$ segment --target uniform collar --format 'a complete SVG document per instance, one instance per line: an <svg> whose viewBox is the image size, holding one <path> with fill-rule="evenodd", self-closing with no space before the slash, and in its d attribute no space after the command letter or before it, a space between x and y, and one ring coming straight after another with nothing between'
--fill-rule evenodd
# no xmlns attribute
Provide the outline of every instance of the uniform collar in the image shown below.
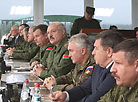
<svg viewBox="0 0 138 102"><path fill-rule="evenodd" d="M67 45L68 38L65 36L57 47L56 46L54 47L56 50L56 52L60 51L60 49L64 46L65 46L66 43Z"/></svg>

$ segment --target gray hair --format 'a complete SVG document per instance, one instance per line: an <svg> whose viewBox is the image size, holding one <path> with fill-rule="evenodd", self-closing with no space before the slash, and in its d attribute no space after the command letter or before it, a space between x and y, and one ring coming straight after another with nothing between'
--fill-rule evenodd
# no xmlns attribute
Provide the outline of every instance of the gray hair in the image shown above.
<svg viewBox="0 0 138 102"><path fill-rule="evenodd" d="M73 41L74 42L75 42L78 47L81 48L86 48L88 53L91 53L93 48L93 45L88 36L89 35L87 35L83 33L79 33L79 34L74 35L69 39L69 43Z"/></svg>
<svg viewBox="0 0 138 102"><path fill-rule="evenodd" d="M58 29L58 30L63 31L61 30L65 30L65 34L66 33L66 29L63 23L59 22L54 22L51 24L56 24Z"/></svg>
<svg viewBox="0 0 138 102"><path fill-rule="evenodd" d="M17 30L19 30L19 26L18 25L14 25L11 27L13 27Z"/></svg>

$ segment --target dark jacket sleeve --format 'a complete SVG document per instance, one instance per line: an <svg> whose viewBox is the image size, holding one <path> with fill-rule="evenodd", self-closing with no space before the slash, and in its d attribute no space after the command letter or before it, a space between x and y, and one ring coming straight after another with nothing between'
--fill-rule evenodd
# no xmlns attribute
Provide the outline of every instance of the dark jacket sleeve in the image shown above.
<svg viewBox="0 0 138 102"><path fill-rule="evenodd" d="M97 102L100 98L102 96L110 90L115 84L115 80L111 75L110 70L108 70L108 72L103 76L102 76L104 80L103 79L100 83L101 74L100 76L101 70L101 68L99 67L95 67L95 69L92 75L85 83L80 86L74 88L68 91L70 99L70 102L76 102L80 100L80 99L84 100L81 102Z"/></svg>
<svg viewBox="0 0 138 102"><path fill-rule="evenodd" d="M80 32L79 24L78 23L78 19L76 19L73 24L71 30L70 35L71 33L71 36L76 34Z"/></svg>
<svg viewBox="0 0 138 102"><path fill-rule="evenodd" d="M100 98L102 96L108 92L115 84L115 80L114 79L111 75L111 73L110 73L105 77L107 77L99 86L97 89L97 91L93 94L90 95L86 97L85 97L84 101L85 100L84 102L97 102Z"/></svg>
<svg viewBox="0 0 138 102"><path fill-rule="evenodd" d="M80 100L86 96L91 94L91 80L92 76L91 75L88 79L83 85L74 87L74 88L66 92L70 93L69 94L69 99L70 101L68 102L76 102Z"/></svg>

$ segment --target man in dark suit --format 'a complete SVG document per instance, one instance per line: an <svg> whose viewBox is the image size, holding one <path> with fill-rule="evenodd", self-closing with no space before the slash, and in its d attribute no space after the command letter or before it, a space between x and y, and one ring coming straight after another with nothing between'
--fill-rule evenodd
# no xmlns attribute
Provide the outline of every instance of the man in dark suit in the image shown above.
<svg viewBox="0 0 138 102"><path fill-rule="evenodd" d="M97 102L100 98L102 96L110 90L115 84L115 79L111 76L110 69L113 63L112 59L112 55L113 47L122 41L123 41L123 37L116 31L111 30L107 30L107 31L102 32L96 36L96 40L94 44L94 49L92 53L96 62L97 66L96 66L92 75L85 83L80 86L75 87L72 89L68 91L64 92L58 91L53 93L54 97L53 98L51 94L50 97L50 99L55 101L58 102L68 101L72 102L76 102L81 100L81 102Z"/></svg>
<svg viewBox="0 0 138 102"><path fill-rule="evenodd" d="M9 34L8 34L6 39L4 39L4 44L6 44L10 46L15 46L16 44L19 40L20 39L19 34L19 26L17 25L13 25L15 26L12 26Z"/></svg>

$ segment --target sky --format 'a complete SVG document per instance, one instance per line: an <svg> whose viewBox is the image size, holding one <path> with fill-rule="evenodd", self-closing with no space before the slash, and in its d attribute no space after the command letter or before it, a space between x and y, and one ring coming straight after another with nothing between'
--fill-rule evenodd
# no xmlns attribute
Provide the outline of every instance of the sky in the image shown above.
<svg viewBox="0 0 138 102"><path fill-rule="evenodd" d="M94 2L94 6L96 9L95 18L98 19L102 20L101 24L131 24L131 0L95 0ZM82 0L44 0L44 9L45 15L76 15L83 16L84 12L84 1ZM33 0L1 0L0 7L0 19L13 19L25 17L32 16L33 14Z"/></svg>

